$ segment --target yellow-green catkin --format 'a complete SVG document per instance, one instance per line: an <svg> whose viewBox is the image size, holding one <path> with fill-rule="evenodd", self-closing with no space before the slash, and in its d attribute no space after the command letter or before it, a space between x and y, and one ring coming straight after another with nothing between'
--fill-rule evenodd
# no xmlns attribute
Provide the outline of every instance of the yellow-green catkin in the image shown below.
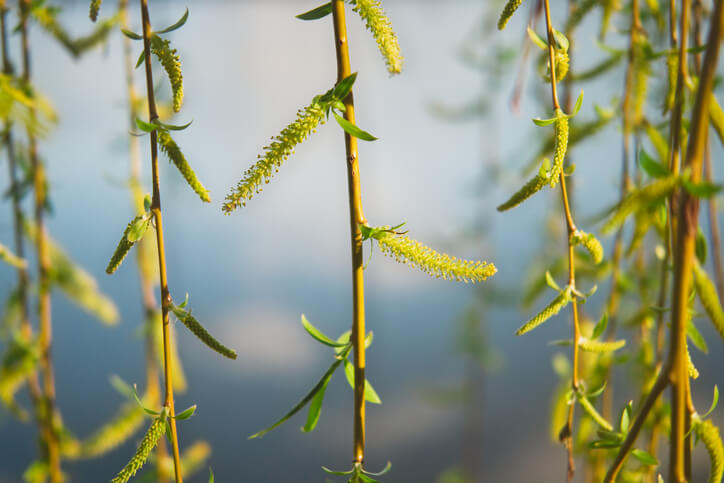
<svg viewBox="0 0 724 483"><path fill-rule="evenodd" d="M258 160L255 164L245 171L242 179L227 197L222 209L227 214L242 206L256 194L260 193L262 185L268 183L273 174L277 172L283 163L294 151L295 146L305 140L311 133L315 132L318 125L325 123L325 111L327 106L316 99L310 105L298 111L296 120L282 130L280 134L272 138L272 142L268 146L264 147L265 153L258 156Z"/></svg>
<svg viewBox="0 0 724 483"><path fill-rule="evenodd" d="M567 50L556 48L555 56L556 80L558 82L564 80L569 70L570 63L570 59Z"/></svg>
<svg viewBox="0 0 724 483"><path fill-rule="evenodd" d="M709 112L711 124L715 131L721 143L724 144L724 112L716 97L712 95L711 97L710 95Z"/></svg>
<svg viewBox="0 0 724 483"><path fill-rule="evenodd" d="M556 120L554 124L555 128L554 156L549 178L550 187L554 187L558 183L560 176L563 170L564 160L567 151L569 130L569 125L568 118L559 107L555 112Z"/></svg>
<svg viewBox="0 0 724 483"><path fill-rule="evenodd" d="M105 42L109 34L114 28L117 22L117 17L111 17L99 23L96 29L88 35L77 38L73 41L73 46L75 55L78 56Z"/></svg>
<svg viewBox="0 0 724 483"><path fill-rule="evenodd" d="M670 111L673 107L675 100L675 95L677 80L678 59L678 55L676 52L668 53L666 60L667 70L667 90L665 99L664 112Z"/></svg>
<svg viewBox="0 0 724 483"><path fill-rule="evenodd" d="M504 203L497 207L498 211L502 212L517 206L534 194L539 191L548 183L548 179L539 175L537 175L530 180L519 190L515 193Z"/></svg>
<svg viewBox="0 0 724 483"><path fill-rule="evenodd" d="M166 424L165 417L157 417L149 428L139 446L135 454L129 462L118 474L112 481L112 483L126 483L146 462L150 453L156 446L164 433Z"/></svg>
<svg viewBox="0 0 724 483"><path fill-rule="evenodd" d="M704 269L697 263L694 264L695 285L698 296L706 312L720 336L724 339L724 310L718 297L716 287Z"/></svg>
<svg viewBox="0 0 724 483"><path fill-rule="evenodd" d="M515 12L519 7L522 3L522 0L508 0L499 18L497 26L498 30L503 30L508 22L512 17Z"/></svg>
<svg viewBox="0 0 724 483"><path fill-rule="evenodd" d="M686 345L687 363L687 371L690 378L694 379L698 379L698 378L700 374L698 370L693 363L688 345L687 343Z"/></svg>
<svg viewBox="0 0 724 483"><path fill-rule="evenodd" d="M90 19L94 22L96 21L98 16L102 1L103 0L92 0L90 4L89 15Z"/></svg>
<svg viewBox="0 0 724 483"><path fill-rule="evenodd" d="M391 23L380 4L378 0L348 0L353 7L353 9L365 22L367 29L371 31L380 51L384 58L390 74L399 74L402 69L403 61L397 37L392 28Z"/></svg>
<svg viewBox="0 0 724 483"><path fill-rule="evenodd" d="M224 356L231 359L237 359L237 352L225 346L213 337L191 314L187 314L183 317L179 317L179 320L195 335L211 349Z"/></svg>
<svg viewBox="0 0 724 483"><path fill-rule="evenodd" d="M416 267L431 276L448 280L474 282L482 281L496 273L497 269L494 265L483 261L473 261L461 259L440 253L403 234L397 234L386 230L390 227L385 227L374 235L383 253L395 259L400 263Z"/></svg>
<svg viewBox="0 0 724 483"><path fill-rule="evenodd" d="M97 457L110 451L127 441L140 427L144 420L144 411L134 402L130 402L123 406L115 417L109 422L102 427L86 440L79 444L75 444L62 448L64 456L70 459L81 459Z"/></svg>
<svg viewBox="0 0 724 483"><path fill-rule="evenodd" d="M534 329L545 322L552 317L560 312L571 301L570 294L566 291L559 294L553 301L516 331L515 335L522 335Z"/></svg>
<svg viewBox="0 0 724 483"><path fill-rule="evenodd" d="M593 235L577 229L571 236L571 243L573 246L582 245L587 249L596 264L600 263L603 259L604 255L604 251L602 245L598 239Z"/></svg>
<svg viewBox="0 0 724 483"><path fill-rule="evenodd" d="M169 159L177 168L188 184L200 198L203 201L209 203L211 200L209 193L199 180L180 149L167 131L162 129L157 129L157 135L160 148L166 155Z"/></svg>
<svg viewBox="0 0 724 483"><path fill-rule="evenodd" d="M604 419L587 398L582 393L577 393L576 397L579 403L586 414L592 419L603 429L607 431L612 431L613 429L610 423Z"/></svg>
<svg viewBox="0 0 724 483"><path fill-rule="evenodd" d="M620 202L612 216L604 225L601 230L602 233L607 233L621 225L630 214L644 207L649 203L659 200L664 197L669 195L679 183L679 178L673 175L663 178L661 178L642 188L632 191Z"/></svg>
<svg viewBox="0 0 724 483"><path fill-rule="evenodd" d="M724 445L721 438L719 428L714 425L710 420L699 421L694 424L694 432L705 446L710 458L710 471L708 483L720 483L724 474Z"/></svg>
<svg viewBox="0 0 724 483"><path fill-rule="evenodd" d="M592 340L585 338L581 338L578 344L579 348L587 352L598 353L602 353L613 352L625 346L626 342L625 340L621 340L609 342Z"/></svg>
<svg viewBox="0 0 724 483"><path fill-rule="evenodd" d="M25 268L27 264L25 259L21 258L17 256L13 253L4 245L0 244L0 260L1 260L16 268Z"/></svg>
<svg viewBox="0 0 724 483"><path fill-rule="evenodd" d="M133 242L129 241L128 236L131 229L138 221L142 219L146 215L139 215L132 220L127 226L106 268L106 274L112 274L117 270L134 244Z"/></svg>
<svg viewBox="0 0 724 483"><path fill-rule="evenodd" d="M152 37L151 48L152 52L156 55L167 74L172 88L173 106L174 111L178 112L182 105L184 96L183 85L183 79L180 60L176 49L171 48L170 42L155 35Z"/></svg>

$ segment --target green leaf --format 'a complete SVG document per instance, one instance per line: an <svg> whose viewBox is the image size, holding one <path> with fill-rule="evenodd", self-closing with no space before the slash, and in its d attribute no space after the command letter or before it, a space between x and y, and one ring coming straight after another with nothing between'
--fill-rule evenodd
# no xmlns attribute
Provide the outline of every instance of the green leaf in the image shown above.
<svg viewBox="0 0 724 483"><path fill-rule="evenodd" d="M209 467L209 478L208 483L214 483L214 474L211 467Z"/></svg>
<svg viewBox="0 0 724 483"><path fill-rule="evenodd" d="M328 378L314 396L310 404L306 423L300 430L304 432L310 432L314 430L320 417L323 401L330 378Z"/></svg>
<svg viewBox="0 0 724 483"><path fill-rule="evenodd" d="M630 425L630 415L629 406L627 406L622 412L620 420L620 429L621 433L626 434L628 434L629 429Z"/></svg>
<svg viewBox="0 0 724 483"><path fill-rule="evenodd" d="M189 121L189 122L183 125L173 125L160 122L157 121L157 124L167 130L177 131L181 131L186 129L187 128L191 125L193 121Z"/></svg>
<svg viewBox="0 0 724 483"><path fill-rule="evenodd" d="M189 14L189 11L187 7L185 11L185 12L181 18L176 22L172 25L160 31L154 33L159 34L161 34L170 32L178 29L183 26L186 22L188 18Z"/></svg>
<svg viewBox="0 0 724 483"><path fill-rule="evenodd" d="M528 26L527 31L529 37L533 43L543 50L548 49L548 42L544 39Z"/></svg>
<svg viewBox="0 0 724 483"><path fill-rule="evenodd" d="M308 21L315 20L322 18L332 13L332 7L331 2L329 2L304 13L297 15L296 18L302 20Z"/></svg>
<svg viewBox="0 0 724 483"><path fill-rule="evenodd" d="M344 100L347 96L351 90L356 80L357 73L355 72L345 78L337 84L333 91L333 95L336 99L340 100Z"/></svg>
<svg viewBox="0 0 724 483"><path fill-rule="evenodd" d="M161 414L161 412L150 409L145 407L140 399L138 395L137 390L136 384L134 384L133 387L133 396L136 402L144 411L150 415L157 416Z"/></svg>
<svg viewBox="0 0 724 483"><path fill-rule="evenodd" d="M190 418L195 412L197 408L197 405L192 405L192 406L174 416L174 419L179 420L186 420Z"/></svg>
<svg viewBox="0 0 724 483"><path fill-rule="evenodd" d="M537 125L542 127L547 126L556 122L557 118L555 116L554 118L542 119L538 118L534 118L532 119L533 123Z"/></svg>
<svg viewBox="0 0 724 483"><path fill-rule="evenodd" d="M712 403L708 411L702 415L701 414L701 419L704 419L710 415L716 408L718 404L719 396L719 392L718 387L715 383Z"/></svg>
<svg viewBox="0 0 724 483"><path fill-rule="evenodd" d="M364 392L365 396L365 400L371 403L377 404L381 404L381 400L376 392L368 380L365 380L365 387ZM352 363L345 359L344 362L344 367L346 378L350 386L354 389L355 378L354 367Z"/></svg>
<svg viewBox="0 0 724 483"><path fill-rule="evenodd" d="M373 141L379 139L361 129L354 124L340 116L336 113L333 113L335 118L340 126L349 134L359 139L367 141Z"/></svg>
<svg viewBox="0 0 724 483"><path fill-rule="evenodd" d="M154 123L150 123L143 121L139 119L136 119L135 122L137 126L141 131L145 132L150 133L158 129L159 127L160 126Z"/></svg>
<svg viewBox="0 0 724 483"><path fill-rule="evenodd" d="M135 66L136 69L139 68L144 61L145 59L145 50L142 50L140 55Z"/></svg>
<svg viewBox="0 0 724 483"><path fill-rule="evenodd" d="M127 37L130 39L135 40L141 40L144 38L140 35L136 33L124 28L121 28L122 33Z"/></svg>
<svg viewBox="0 0 724 483"><path fill-rule="evenodd" d="M150 195L146 194L144 197L143 203L144 205L144 211L148 213L150 210L152 202Z"/></svg>
<svg viewBox="0 0 724 483"><path fill-rule="evenodd" d="M695 253L698 260L700 264L704 265L706 263L708 247L707 246L707 240L699 226L695 239Z"/></svg>
<svg viewBox="0 0 724 483"><path fill-rule="evenodd" d="M553 28L553 32L555 40L558 45L559 48L565 51L568 51L570 44L566 36L555 28Z"/></svg>
<svg viewBox="0 0 724 483"><path fill-rule="evenodd" d="M581 407L599 426L605 430L610 431L614 428L601 416L595 408L586 397L583 393L577 392L575 395Z"/></svg>
<svg viewBox="0 0 724 483"><path fill-rule="evenodd" d="M688 337L697 349L704 353L704 354L708 354L708 347L706 341L697 328L694 324L692 320L689 320L687 324L686 331Z"/></svg>
<svg viewBox="0 0 724 483"><path fill-rule="evenodd" d="M132 223L128 230L126 237L130 243L135 243L141 239L142 239L144 235L147 230L150 223L150 216L146 215L135 219Z"/></svg>
<svg viewBox="0 0 724 483"><path fill-rule="evenodd" d="M642 149L639 156L639 163L641 167L647 174L653 178L662 178L668 176L670 173L668 169L659 162L655 160L651 157Z"/></svg>
<svg viewBox="0 0 724 483"><path fill-rule="evenodd" d="M343 347L347 345L347 343L336 342L331 339L324 334L311 324L307 319L303 313L301 319L302 324L305 330L316 340L321 343L331 347Z"/></svg>
<svg viewBox="0 0 724 483"><path fill-rule="evenodd" d="M386 474L391 470L392 466L391 462L389 461L388 461L385 467L381 471L377 472L373 472L362 470L363 473L367 475L376 476L382 476Z"/></svg>
<svg viewBox="0 0 724 483"><path fill-rule="evenodd" d="M577 115L581 108L584 95L584 93L583 89L582 89L577 99L572 112L571 113L566 115L569 119Z"/></svg>
<svg viewBox="0 0 724 483"><path fill-rule="evenodd" d="M608 322L608 316L607 312L604 312L600 320L594 327L591 337L591 339L596 339L601 336L604 332L607 326Z"/></svg>
<svg viewBox="0 0 724 483"><path fill-rule="evenodd" d="M689 192L692 196L700 198L710 198L714 196L720 192L724 187L724 186L715 184L709 183L705 181L694 183L688 180L684 179L683 181L683 185L687 192Z"/></svg>
<svg viewBox="0 0 724 483"><path fill-rule="evenodd" d="M638 449L633 449L631 453L638 461L645 465L650 466L659 466L659 460L653 456L649 453L644 450Z"/></svg>
<svg viewBox="0 0 724 483"><path fill-rule="evenodd" d="M355 471L354 467L352 470L344 471L335 471L328 468L324 466L320 466L326 473L337 476L343 476L350 475L355 472Z"/></svg>
<svg viewBox="0 0 724 483"><path fill-rule="evenodd" d="M342 358L334 361L322 377L303 399L281 418L270 426L248 437L248 439L253 439L264 435L282 424L298 412L308 403L309 403L320 390L327 385L329 380L342 362ZM349 349L345 350L344 359L348 353Z"/></svg>

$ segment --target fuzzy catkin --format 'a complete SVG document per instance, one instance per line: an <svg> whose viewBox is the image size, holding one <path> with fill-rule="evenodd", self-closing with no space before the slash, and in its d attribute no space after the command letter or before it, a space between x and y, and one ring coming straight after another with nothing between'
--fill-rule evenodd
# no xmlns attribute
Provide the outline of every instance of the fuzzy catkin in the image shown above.
<svg viewBox="0 0 724 483"><path fill-rule="evenodd" d="M416 267L433 277L456 281L475 282L482 281L498 272L495 266L484 261L473 261L461 259L440 253L405 235L391 233L383 229L374 236L384 254L395 259L400 263Z"/></svg>
<svg viewBox="0 0 724 483"><path fill-rule="evenodd" d="M583 394L577 393L576 396L579 403L584 411L589 416L603 429L607 431L612 431L613 427L602 417L591 403Z"/></svg>
<svg viewBox="0 0 724 483"><path fill-rule="evenodd" d="M106 274L113 274L121 264L132 247L133 247L134 243L128 240L128 235L131 229L138 221L142 219L145 215L139 215L132 220L127 226L106 268Z"/></svg>
<svg viewBox="0 0 724 483"><path fill-rule="evenodd" d="M200 198L204 202L211 202L210 194L199 180L178 146L167 131L162 129L157 129L157 137L160 148L167 156L171 162L175 165L188 184Z"/></svg>
<svg viewBox="0 0 724 483"><path fill-rule="evenodd" d="M108 423L102 427L86 440L78 444L70 445L66 448L62 448L64 456L70 459L81 459L97 457L108 452L127 441L136 432L143 422L144 418L144 412L135 402L131 402L122 407L116 416Z"/></svg>
<svg viewBox="0 0 724 483"><path fill-rule="evenodd" d="M170 41L166 40L154 35L151 44L151 51L156 55L166 72L168 76L171 85L173 98L173 111L178 112L182 105L184 96L183 85L183 79L180 60L176 49L170 48Z"/></svg>
<svg viewBox="0 0 724 483"><path fill-rule="evenodd" d="M165 430L165 419L158 417L154 421L146 433L135 454L129 462L118 474L112 481L112 483L126 483L146 462L150 453L157 445Z"/></svg>
<svg viewBox="0 0 724 483"><path fill-rule="evenodd" d="M599 240L592 234L587 233L577 229L571 236L571 244L574 246L581 244L587 249L596 264L600 263L603 259L604 255L604 250Z"/></svg>
<svg viewBox="0 0 724 483"><path fill-rule="evenodd" d="M213 337L191 314L188 314L183 317L179 317L179 320L195 335L211 349L224 356L231 359L236 359L237 355L236 351L226 347Z"/></svg>
<svg viewBox="0 0 724 483"><path fill-rule="evenodd" d="M692 360L688 344L687 342L686 346L687 364L687 368L688 376L692 379L698 379L700 374L698 370L694 365Z"/></svg>
<svg viewBox="0 0 724 483"><path fill-rule="evenodd" d="M519 336L524 334L534 329L545 322L552 317L557 314L566 306L567 306L571 299L568 292L566 291L561 293L547 306L517 330L515 334Z"/></svg>
<svg viewBox="0 0 724 483"><path fill-rule="evenodd" d="M599 353L613 352L625 346L626 342L625 340L621 340L609 342L604 342L582 338L583 339L579 340L578 347L586 352Z"/></svg>
<svg viewBox="0 0 724 483"><path fill-rule="evenodd" d="M512 17L515 12L519 7L522 3L522 0L508 0L499 18L497 26L498 30L503 30L508 22Z"/></svg>
<svg viewBox="0 0 724 483"><path fill-rule="evenodd" d="M272 142L264 148L265 154L258 156L258 160L255 164L245 171L242 179L227 197L222 210L228 214L241 206L245 206L246 202L261 191L262 184L266 184L279 169L283 163L294 151L295 146L305 140L311 133L315 132L318 125L325 123L325 112L328 105L315 99L310 105L298 111L296 120L282 130L280 134L272 138Z"/></svg>
<svg viewBox="0 0 724 483"><path fill-rule="evenodd" d="M549 178L550 187L554 187L560 180L560 176L563 170L564 160L567 150L569 130L569 125L568 118L559 107L555 112L556 120L554 124L555 128L554 156Z"/></svg>
<svg viewBox="0 0 724 483"><path fill-rule="evenodd" d="M703 443L709 455L710 461L710 466L709 483L720 483L724 474L724 445L721 438L719 428L714 425L711 421L707 420L698 422L694 424L694 432Z"/></svg>
<svg viewBox="0 0 724 483"><path fill-rule="evenodd" d="M527 182L520 190L515 193L504 203L497 207L497 211L502 212L517 206L534 194L539 191L548 183L548 179L539 175L537 175Z"/></svg>
<svg viewBox="0 0 724 483"><path fill-rule="evenodd" d="M103 0L92 0L90 4L89 15L90 19L94 22L96 21L98 16L102 1Z"/></svg>
<svg viewBox="0 0 724 483"><path fill-rule="evenodd" d="M403 58L401 54L397 37L392 28L390 21L377 0L348 0L353 7L353 10L365 21L366 27L372 34L375 39L379 49L385 60L390 74L398 74L402 71Z"/></svg>
<svg viewBox="0 0 724 483"><path fill-rule="evenodd" d="M663 178L661 178L642 188L632 191L620 202L612 216L604 225L601 229L601 233L607 233L620 226L631 213L640 209L649 203L656 201L670 194L679 183L679 178L673 175Z"/></svg>
<svg viewBox="0 0 724 483"><path fill-rule="evenodd" d="M724 310L718 297L716 287L704 269L698 263L694 263L694 281L697 293L702 304L707 314L710 318L720 336L724 339Z"/></svg>

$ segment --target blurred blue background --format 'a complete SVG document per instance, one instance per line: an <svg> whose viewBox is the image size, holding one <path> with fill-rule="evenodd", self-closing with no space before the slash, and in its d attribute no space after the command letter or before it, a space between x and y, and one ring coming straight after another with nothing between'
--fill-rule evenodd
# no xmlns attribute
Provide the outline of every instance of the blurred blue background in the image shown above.
<svg viewBox="0 0 724 483"><path fill-rule="evenodd" d="M162 162L162 193L171 294L179 301L188 291L195 314L213 334L240 353L237 361L222 360L181 327L176 333L190 389L176 398L178 409L198 403L196 416L178 425L182 447L202 438L213 446L210 461L219 482L324 481L320 465L342 470L351 464L352 392L340 373L331 381L318 427L311 435L300 432L303 414L258 441L246 438L283 414L311 387L330 362L330 351L309 338L298 321L302 312L327 334L336 335L350 328L351 294L346 181L341 130L331 122L299 147L262 194L228 217L221 214L220 203L270 138L294 118L295 111L335 84L336 70L330 21L301 22L293 16L316 6L304 1L151 2L153 25L173 24L187 4L191 13L185 28L170 35L184 66L186 103L174 122L194 124L174 137L214 199L210 206L200 203L173 167ZM542 249L547 212L559 209L559 193L546 189L525 205L503 215L493 210L520 182L517 172L538 149L540 131L528 119L547 116L548 93L530 71L519 114L509 109L518 59L514 56L483 119L456 123L435 115L434 105L460 106L478 98L490 72L469 67L459 56L464 45L484 53L494 42L517 49L523 37L527 14L516 15L506 30L481 40L479 34L494 30L497 18L485 16L487 1L384 1L406 58L403 74L390 79L373 40L353 13L347 16L353 69L360 72L355 88L358 124L381 139L359 146L364 210L371 225L406 223L411 236L448 253L496 262L495 285L510 291L512 307L492 307L485 314L485 332L501 357L497 371L479 375L482 386L480 446L476 449L482 482L562 481L565 470L565 450L549 439L549 403L557 379L549 362L557 349L546 342L569 336L568 312L532 334L517 339L512 332L530 315L516 308L530 265ZM39 148L48 166L54 210L48 229L74 259L90 271L121 309L122 323L113 329L104 327L57 295L53 299L55 336L53 348L59 406L67 426L83 437L110 417L124 400L107 382L113 373L130 382L144 382L143 347L138 331L142 316L134 264L126 262L113 277L102 271L132 213L125 181L128 171L126 100L120 34L115 31L107 45L75 62L42 31L32 29L34 78L60 114L60 125ZM474 286L431 279L373 251L366 273L367 318L376 339L368 354L368 374L384 404L368 406L367 465L374 472L391 459L394 468L385 481L430 482L463 459L465 418L462 405L442 403L430 393L460 385L465 366L455 347L456 321L487 283ZM575 211L580 224L617 200L620 161L619 128L615 122L585 146L575 149ZM0 411L0 481L15 482L36 455L36 430ZM700 323L712 355L693 354L703 376L693 384L698 406L707 408L714 382L724 386L724 345L708 324ZM139 436L101 459L64 464L73 481L108 481L133 453ZM592 118L594 103L608 105L622 84L621 67L609 82L588 84L580 117ZM76 35L91 30L86 2L67 2L60 18ZM578 33L581 64L589 65L603 56L593 45L598 12ZM491 162L500 162L509 172L495 188L480 182ZM0 217L0 240L9 245L13 237L10 205ZM609 289L602 286L586 308L595 317ZM14 271L0 268L0 294L14 286ZM624 386L615 393L618 408L638 392ZM140 32L136 2L131 3L132 26ZM715 149L715 167L721 181L721 150ZM482 224L483 242L468 233ZM554 16L564 14L564 2L554 2ZM162 92L167 94L165 76L155 76ZM116 6L107 0L102 7L107 15ZM719 408L713 419L721 426L724 415ZM142 154L147 159L147 138L141 138ZM19 36L11 37L16 52Z"/></svg>

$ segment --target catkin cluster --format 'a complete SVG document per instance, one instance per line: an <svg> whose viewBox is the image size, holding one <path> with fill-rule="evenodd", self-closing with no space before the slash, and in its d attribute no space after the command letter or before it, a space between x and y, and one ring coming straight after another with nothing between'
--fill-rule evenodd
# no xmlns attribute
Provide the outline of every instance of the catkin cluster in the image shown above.
<svg viewBox="0 0 724 483"><path fill-rule="evenodd" d="M210 348L220 354L231 359L237 359L237 352L225 346L211 335L192 315L187 313L184 317L179 317L179 319L190 331Z"/></svg>
<svg viewBox="0 0 724 483"><path fill-rule="evenodd" d="M179 111L183 102L184 93L183 88L183 80L180 59L177 53L177 50L170 47L170 41L154 36L151 43L151 50L157 57L167 73L171 85L173 97L173 108L175 112Z"/></svg>
<svg viewBox="0 0 724 483"><path fill-rule="evenodd" d="M261 191L261 185L269 182L270 179L283 163L294 151L295 146L305 140L310 134L314 132L319 124L324 124L327 105L315 100L312 104L298 111L296 120L282 130L280 134L272 138L272 142L268 146L264 147L265 153L258 156L258 161L245 172L242 179L227 197L222 210L228 214L237 208L246 204L253 196Z"/></svg>
<svg viewBox="0 0 724 483"><path fill-rule="evenodd" d="M191 188L197 193L201 200L207 203L211 201L209 193L199 180L180 149L167 131L162 129L157 129L157 137L160 148L177 168Z"/></svg>
<svg viewBox="0 0 724 483"><path fill-rule="evenodd" d="M391 23L377 0L349 0L350 4L353 5L353 11L357 12L361 18L365 21L367 29L371 31L385 60L390 74L397 74L401 72L403 61L398 41L396 35L392 29Z"/></svg>
<svg viewBox="0 0 724 483"><path fill-rule="evenodd" d="M146 215L138 215L130 222L129 222L106 268L106 274L113 274L121 264L132 247L134 243L128 240L128 236L131 229L138 221L142 219Z"/></svg>
<svg viewBox="0 0 724 483"><path fill-rule="evenodd" d="M542 189L548 182L548 178L538 175L537 175L526 183L522 188L512 195L510 199L497 207L498 211L502 212L517 206L534 194Z"/></svg>
<svg viewBox="0 0 724 483"><path fill-rule="evenodd" d="M560 179L560 176L563 170L564 160L567 151L569 132L569 125L568 118L559 107L555 112L556 121L554 125L555 129L554 154L553 162L549 176L550 187L554 187Z"/></svg>
<svg viewBox="0 0 724 483"><path fill-rule="evenodd" d="M421 243L406 236L385 231L386 227L374 235L383 253L394 258L401 263L417 267L431 276L447 280L481 282L498 271L495 266L484 261L473 261L461 259L437 252Z"/></svg>
<svg viewBox="0 0 724 483"><path fill-rule="evenodd" d="M522 326L516 331L516 335L522 335L534 329L558 313L570 302L571 298L568 291L564 291L559 294L551 303Z"/></svg>
<svg viewBox="0 0 724 483"><path fill-rule="evenodd" d="M165 431L165 418L157 417L153 422L145 435L132 459L129 462L118 474L112 481L112 483L126 483L146 462L150 453L155 447Z"/></svg>

